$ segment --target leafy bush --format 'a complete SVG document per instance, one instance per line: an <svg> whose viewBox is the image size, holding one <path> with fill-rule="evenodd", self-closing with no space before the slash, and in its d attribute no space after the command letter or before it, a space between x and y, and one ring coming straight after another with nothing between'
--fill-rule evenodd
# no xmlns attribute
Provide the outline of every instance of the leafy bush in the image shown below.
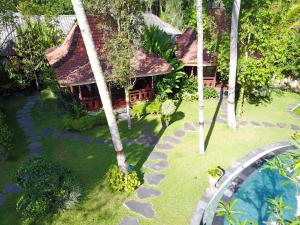
<svg viewBox="0 0 300 225"><path fill-rule="evenodd" d="M113 165L109 170L106 175L105 182L114 192L133 192L136 188L140 186L141 183L136 172L137 171L131 171L126 174L122 173L116 165Z"/></svg>
<svg viewBox="0 0 300 225"><path fill-rule="evenodd" d="M7 124L5 120L6 118L3 112L0 109L0 162L5 161L8 157L10 152L12 151L13 147L12 141L13 135Z"/></svg>
<svg viewBox="0 0 300 225"><path fill-rule="evenodd" d="M45 216L49 213L54 213L66 209L72 208L78 201L81 194L79 184L75 179L70 170L56 163L41 157L37 157L25 161L18 170L16 176L17 183L22 187L23 193L17 202L17 211L27 218L37 218Z"/></svg>
<svg viewBox="0 0 300 225"><path fill-rule="evenodd" d="M198 98L198 82L196 77L193 77L185 80L179 96L177 94L177 98L180 98L184 100L189 101L197 100ZM204 99L217 98L218 96L218 92L213 88L208 87L204 87L203 90L203 97Z"/></svg>
<svg viewBox="0 0 300 225"><path fill-rule="evenodd" d="M66 130L75 131L80 131L80 132L89 130L98 125L104 125L106 122L105 116L103 112L99 113L101 114L93 115L85 115L78 118L74 118L74 117L70 115L66 115L63 119L63 123L64 127Z"/></svg>
<svg viewBox="0 0 300 225"><path fill-rule="evenodd" d="M157 97L154 101L150 102L142 102L135 105L133 107L131 111L132 115L137 118L140 119L140 118L149 114L158 114L160 113L161 103L159 99Z"/></svg>
<svg viewBox="0 0 300 225"><path fill-rule="evenodd" d="M173 101L171 100L166 100L166 101L162 103L161 109L161 113L163 116L163 121L164 121L166 126L168 126L170 121L171 121L171 116L175 113L176 109L176 107Z"/></svg>
<svg viewBox="0 0 300 225"><path fill-rule="evenodd" d="M296 131L291 137L292 139L299 143L300 143L300 131Z"/></svg>
<svg viewBox="0 0 300 225"><path fill-rule="evenodd" d="M214 98L218 98L218 96L219 96L217 91L213 88L207 87L206 86L203 90L203 98L206 99Z"/></svg>
<svg viewBox="0 0 300 225"><path fill-rule="evenodd" d="M208 171L208 175L214 178L218 178L222 176L222 171L217 167L211 167Z"/></svg>
<svg viewBox="0 0 300 225"><path fill-rule="evenodd" d="M146 105L146 114L158 114L160 113L161 103L159 100L160 99L155 99L155 100L147 104Z"/></svg>
<svg viewBox="0 0 300 225"><path fill-rule="evenodd" d="M146 115L146 103L144 102L140 102L142 103L137 103L137 104L133 106L131 112L133 117L135 117L139 119L144 116Z"/></svg>

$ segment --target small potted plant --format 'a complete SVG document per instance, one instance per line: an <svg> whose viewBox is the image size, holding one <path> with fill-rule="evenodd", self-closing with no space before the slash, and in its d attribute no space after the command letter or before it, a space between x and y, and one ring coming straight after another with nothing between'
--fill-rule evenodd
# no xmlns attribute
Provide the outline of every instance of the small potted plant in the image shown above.
<svg viewBox="0 0 300 225"><path fill-rule="evenodd" d="M214 167L209 168L207 174L208 172L208 176L209 182L211 185L215 185L219 179L223 176L223 170L221 168L217 167L214 166Z"/></svg>

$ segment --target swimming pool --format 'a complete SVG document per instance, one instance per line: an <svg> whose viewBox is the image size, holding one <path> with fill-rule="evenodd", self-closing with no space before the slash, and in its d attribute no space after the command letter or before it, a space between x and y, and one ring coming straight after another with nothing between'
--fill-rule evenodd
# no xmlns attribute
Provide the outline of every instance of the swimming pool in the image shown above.
<svg viewBox="0 0 300 225"><path fill-rule="evenodd" d="M242 213L244 214L236 215L237 221L243 221L247 219L251 221L257 221L260 225L264 225L263 221L267 221L272 217L268 211L269 204L267 201L268 198L274 198L282 196L284 200L285 204L292 208L291 210L285 211L284 219L294 219L296 212L297 204L295 196L296 194L296 188L293 184L283 185L282 183L287 180L275 171L272 171L267 169L259 168L251 174L248 178L239 188L233 195L231 200L238 199L238 202L234 209L244 212ZM225 220L224 224L228 224Z"/></svg>

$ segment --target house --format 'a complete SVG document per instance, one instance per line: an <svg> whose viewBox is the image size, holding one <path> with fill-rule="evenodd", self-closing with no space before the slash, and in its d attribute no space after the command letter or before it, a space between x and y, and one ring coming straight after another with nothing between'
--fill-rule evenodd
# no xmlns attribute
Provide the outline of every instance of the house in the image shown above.
<svg viewBox="0 0 300 225"><path fill-rule="evenodd" d="M176 53L177 58L185 65L184 69L186 73L187 73L189 77L197 76L197 38L196 31L192 28L188 28L181 36L177 38L176 43L177 50ZM210 52L205 48L203 51L203 71L204 87L215 87L218 85L217 66L217 57L216 53ZM209 14L215 17L216 21L216 28L215 32L220 34L228 30L228 25L226 21L224 10L222 8L218 7L214 4L215 7L210 8Z"/></svg>
<svg viewBox="0 0 300 225"><path fill-rule="evenodd" d="M59 85L62 87L68 88L75 97L82 101L86 108L91 111L99 110L102 106L101 100L97 88L95 78L91 69L86 50L83 41L79 26L75 23L62 44L55 48L48 49L45 55L57 78ZM154 77L170 73L174 69L167 61L156 55L152 54L147 54L139 50L135 50L134 55L130 63L136 74L136 82L129 94L130 104L132 105L139 101L143 101L152 99L154 92L153 81ZM96 48L106 77L109 93L111 97L113 108L117 109L125 106L125 96L123 88L113 85L112 79L110 75L110 66L106 59L106 55L100 52L109 35L108 31L99 28L98 24L102 22L99 17L93 16L88 16L88 20Z"/></svg>

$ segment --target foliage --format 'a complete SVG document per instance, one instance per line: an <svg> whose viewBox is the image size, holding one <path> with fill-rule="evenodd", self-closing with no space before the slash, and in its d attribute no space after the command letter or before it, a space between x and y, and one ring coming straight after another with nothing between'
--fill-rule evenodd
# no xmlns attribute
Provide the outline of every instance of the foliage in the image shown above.
<svg viewBox="0 0 300 225"><path fill-rule="evenodd" d="M45 15L49 16L56 15L72 15L74 14L73 9L71 2L72 1L66 0L19 0L17 4L17 7L19 11L26 15Z"/></svg>
<svg viewBox="0 0 300 225"><path fill-rule="evenodd" d="M13 134L6 122L6 117L2 111L0 109L0 162L2 162L6 160L11 152L13 148L12 140L13 136Z"/></svg>
<svg viewBox="0 0 300 225"><path fill-rule="evenodd" d="M85 4L90 12L94 14L99 14L105 17L111 18L116 22L117 26L117 33L121 32L128 34L130 39L137 40L139 39L143 29L143 21L142 12L143 6L139 0L85 0Z"/></svg>
<svg viewBox="0 0 300 225"><path fill-rule="evenodd" d="M60 43L61 39L61 32L57 28L54 22L47 19L44 22L40 21L34 21L26 18L25 25L17 28L17 33L16 46L13 48L16 53L19 67L15 67L11 64L7 65L7 71L9 72L11 79L15 80L21 88L24 88L30 86L34 80L37 89L39 89L41 83L49 82L49 80L52 80L54 76L52 72L49 67L44 55L47 48L53 47Z"/></svg>
<svg viewBox="0 0 300 225"><path fill-rule="evenodd" d="M131 112L133 116L139 119L143 117L144 116L151 114L160 114L161 103L159 99L157 97L154 101L150 102L141 102L134 105Z"/></svg>
<svg viewBox="0 0 300 225"><path fill-rule="evenodd" d="M291 208L285 205L285 204L282 197L281 197L277 199L267 199L268 203L272 204L268 207L269 212L274 216L276 220L276 224L280 225L284 225L285 223L285 222L283 218L284 212L286 210L290 210Z"/></svg>
<svg viewBox="0 0 300 225"><path fill-rule="evenodd" d="M161 108L161 112L163 116L170 116L174 114L176 109L176 107L174 103L174 101L170 100L166 100L166 101L162 103Z"/></svg>
<svg viewBox="0 0 300 225"><path fill-rule="evenodd" d="M182 100L190 101L197 100L198 98L198 82L197 77L193 77L185 80L181 89L181 92L177 94L177 98L184 99ZM209 87L204 87L203 90L203 95L204 99L216 98L219 96L217 91L213 88Z"/></svg>
<svg viewBox="0 0 300 225"><path fill-rule="evenodd" d="M300 143L300 131L296 131L292 136L292 139L296 141L298 143Z"/></svg>
<svg viewBox="0 0 300 225"><path fill-rule="evenodd" d="M222 175L223 174L221 170L217 167L211 167L210 169L209 167L207 174L208 172L208 175L214 178L220 178Z"/></svg>
<svg viewBox="0 0 300 225"><path fill-rule="evenodd" d="M170 1L166 0L161 0L160 3L160 17L165 21L180 29L182 29L184 26L183 21L184 23L183 5L183 1L181 0L174 0Z"/></svg>
<svg viewBox="0 0 300 225"><path fill-rule="evenodd" d="M126 174L122 173L116 165L113 165L108 171L105 178L105 183L115 192L133 192L136 188L140 186L141 183L137 175L136 171L131 171Z"/></svg>
<svg viewBox="0 0 300 225"><path fill-rule="evenodd" d="M220 40L218 44L218 51L217 68L217 72L219 72L219 76L220 80L224 81L228 80L229 76L229 70L230 52L230 36L228 32L224 32L221 36L220 34Z"/></svg>
<svg viewBox="0 0 300 225"><path fill-rule="evenodd" d="M216 212L216 215L220 217L225 217L225 218L230 225L234 225L238 222L237 221L235 217L236 214L242 214L242 212L240 211L234 210L234 208L239 200L236 199L231 202L227 204L224 203L220 201L218 204L219 207Z"/></svg>
<svg viewBox="0 0 300 225"><path fill-rule="evenodd" d="M143 46L145 51L156 54L161 55L166 61L172 65L173 71L169 74L160 77L156 77L155 84L155 91L157 96L159 96L160 100L163 101L175 94L179 92L181 84L185 75L185 74L182 70L184 66L180 63L176 57L175 52L176 48L171 39L169 35L164 32L157 27L153 26L149 26L145 28L145 30L142 39Z"/></svg>
<svg viewBox="0 0 300 225"><path fill-rule="evenodd" d="M104 113L105 112L102 112L96 115L84 115L80 117L79 118L68 115L64 116L63 121L64 129L74 131L79 131L81 132L89 130L96 126L101 125L105 125L106 123L106 119Z"/></svg>
<svg viewBox="0 0 300 225"><path fill-rule="evenodd" d="M17 203L17 211L27 218L33 218L35 219L46 215L50 213L55 213L58 211L71 208L78 202L80 195L80 188L78 183L73 176L70 170L56 163L41 157L36 157L23 162L21 166L18 170L16 176L17 183L22 187L23 192Z"/></svg>

